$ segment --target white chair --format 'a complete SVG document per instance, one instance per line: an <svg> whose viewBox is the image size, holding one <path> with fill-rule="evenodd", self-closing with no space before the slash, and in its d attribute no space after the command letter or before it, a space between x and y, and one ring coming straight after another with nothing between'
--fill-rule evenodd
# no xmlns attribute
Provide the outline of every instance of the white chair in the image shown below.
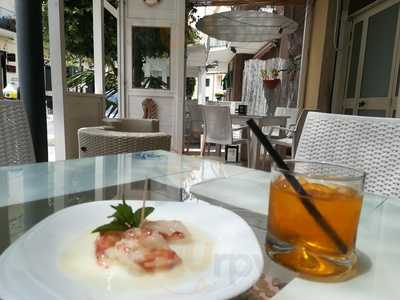
<svg viewBox="0 0 400 300"><path fill-rule="evenodd" d="M356 168L366 172L365 191L372 193L388 196L400 197L400 119L394 118L382 118L329 114L314 112L309 112L307 117L299 143L295 158L301 160L309 160L330 162L344 165Z"/></svg>
<svg viewBox="0 0 400 300"><path fill-rule="evenodd" d="M236 131L248 130L248 126L233 125L231 120L230 107L228 106L223 106L205 105L201 107L203 113L204 127L204 136L201 147L202 155L204 155L206 146L208 144L213 143L220 146L246 144L247 148L247 153L250 153L249 144L249 140L246 138L234 138L233 132ZM249 164L249 158L248 160L248 166Z"/></svg>
<svg viewBox="0 0 400 300"><path fill-rule="evenodd" d="M316 110L304 109L298 114L296 121L293 125L292 120L287 122L289 125L285 127L274 126L274 128L280 131L280 133L274 136L271 131L268 137L273 145L275 145L290 149L292 157L294 157L297 149L297 147L301 134L307 115L310 111L314 111Z"/></svg>
<svg viewBox="0 0 400 300"><path fill-rule="evenodd" d="M278 107L277 107L275 111L274 117L275 116L286 116L290 117L287 120L287 127L295 126L296 123L298 118L298 109L296 108Z"/></svg>
<svg viewBox="0 0 400 300"><path fill-rule="evenodd" d="M263 128L263 130L269 138L270 140L276 142L273 144L283 147L283 149L292 148L293 135L294 129L296 125L296 121L298 116L298 112L297 108L277 107L275 111L274 116L285 116L289 117L287 120L285 127L279 126L272 126Z"/></svg>
<svg viewBox="0 0 400 300"><path fill-rule="evenodd" d="M23 102L15 100L0 100L0 166L14 165L34 163L36 161L34 151L30 128L29 125Z"/></svg>
<svg viewBox="0 0 400 300"><path fill-rule="evenodd" d="M200 107L197 103L190 103L190 101L186 101L185 104L184 132L184 151L186 148L189 153L189 149L192 143L200 143L201 136L203 131L203 122L202 111Z"/></svg>

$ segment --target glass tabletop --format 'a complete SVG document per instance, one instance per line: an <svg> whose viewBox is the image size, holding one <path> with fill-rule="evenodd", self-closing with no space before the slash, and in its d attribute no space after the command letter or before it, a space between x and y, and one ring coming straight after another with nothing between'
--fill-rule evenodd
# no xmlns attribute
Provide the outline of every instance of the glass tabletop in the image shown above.
<svg viewBox="0 0 400 300"><path fill-rule="evenodd" d="M264 246L267 218L269 173L222 163L216 161L187 156L183 156L163 151L152 151L140 153L117 155L49 163L0 168L0 250L0 254L21 235L46 217L66 207L92 201L122 199L122 194L127 199L142 200L145 180L148 180L148 200L207 202L211 204L224 207L238 214L252 227L262 247ZM281 288L285 292L294 284L299 284L296 274L272 262L269 258L265 257L264 275L255 287L239 299L260 299L272 296ZM382 212L388 199L368 194L363 206L359 235L361 244L366 248L382 233L375 229L382 226Z"/></svg>

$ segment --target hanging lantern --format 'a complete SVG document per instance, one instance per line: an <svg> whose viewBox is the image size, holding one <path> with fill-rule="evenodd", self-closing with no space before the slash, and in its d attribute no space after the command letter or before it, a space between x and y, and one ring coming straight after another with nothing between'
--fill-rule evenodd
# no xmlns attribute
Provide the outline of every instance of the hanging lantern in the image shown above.
<svg viewBox="0 0 400 300"><path fill-rule="evenodd" d="M219 40L234 42L263 42L281 38L282 36L290 34L296 31L299 25L293 20L284 16L262 11L242 10L240 11L233 11L223 12L206 16L200 19L196 25L197 29L210 36Z"/></svg>

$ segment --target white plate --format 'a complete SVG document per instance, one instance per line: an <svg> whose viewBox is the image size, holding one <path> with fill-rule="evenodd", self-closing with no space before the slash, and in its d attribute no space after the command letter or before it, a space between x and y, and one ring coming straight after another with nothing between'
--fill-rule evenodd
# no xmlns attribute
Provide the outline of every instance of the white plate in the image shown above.
<svg viewBox="0 0 400 300"><path fill-rule="evenodd" d="M6 250L0 257L0 299L6 300L43 299L72 299L76 300L105 299L227 299L238 295L250 288L261 275L264 263L261 248L252 230L245 221L235 214L225 209L210 205L174 202L151 202L147 204L156 208L150 219L178 219L191 228L196 228L205 234L212 243L209 263L202 269L187 273L183 272L175 280L157 281L148 276L149 282L144 285L120 288L112 284L92 284L72 277L60 269L60 261L68 247L92 229L106 222L106 218L114 211L110 207L120 201L97 201L66 208L48 217L26 233ZM142 203L138 201L126 201L135 208L139 208Z"/></svg>

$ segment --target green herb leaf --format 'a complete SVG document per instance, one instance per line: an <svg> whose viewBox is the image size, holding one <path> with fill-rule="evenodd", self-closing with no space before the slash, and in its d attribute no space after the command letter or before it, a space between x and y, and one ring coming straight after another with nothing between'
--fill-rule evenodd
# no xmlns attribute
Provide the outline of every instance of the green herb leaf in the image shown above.
<svg viewBox="0 0 400 300"><path fill-rule="evenodd" d="M141 216L143 208L139 208L141 209L136 210L134 214L134 227L139 227L140 225L141 220ZM154 207L145 207L144 210L144 219L154 211Z"/></svg>
<svg viewBox="0 0 400 300"><path fill-rule="evenodd" d="M132 221L134 218L134 214L131 207L124 202L123 204L120 204L116 206L110 206L116 210L115 212L111 217L118 221L120 223L124 224L128 224L132 227L135 227L133 223L132 225Z"/></svg>
<svg viewBox="0 0 400 300"><path fill-rule="evenodd" d="M125 201L123 200L122 204L118 204L117 206L110 205L116 211L112 215L108 217L114 219L110 223L100 226L93 230L92 233L96 233L97 232L102 233L110 231L125 231L131 228L138 227L140 226L142 212L143 208L137 209L134 213L131 206L127 205ZM144 220L148 216L154 211L154 207L144 207Z"/></svg>
<svg viewBox="0 0 400 300"><path fill-rule="evenodd" d="M124 231L130 229L126 225L118 223L119 222L112 222L98 227L92 231L92 233L96 233L97 232L101 233L111 231Z"/></svg>

